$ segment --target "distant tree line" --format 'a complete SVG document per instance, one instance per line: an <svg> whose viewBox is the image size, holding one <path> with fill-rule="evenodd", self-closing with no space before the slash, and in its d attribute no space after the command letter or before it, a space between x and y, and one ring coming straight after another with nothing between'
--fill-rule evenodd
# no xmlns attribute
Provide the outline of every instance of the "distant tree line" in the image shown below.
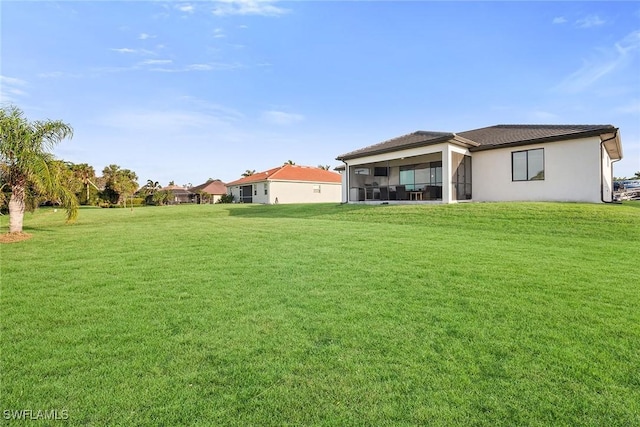
<svg viewBox="0 0 640 427"><path fill-rule="evenodd" d="M98 177L93 167L86 163L76 164L55 158L51 152L55 146L63 140L73 136L73 129L70 125L59 120L29 121L18 107L11 105L0 107L0 212L9 212L9 233L22 233L24 213L46 203L58 205L67 210L67 221L73 221L77 218L79 205L92 205L104 207L125 207L128 200L131 205L166 205L174 199L171 188L165 189L156 181L150 180L140 189L138 182L138 176L134 171L112 164L104 168ZM225 195L217 201L225 204L233 202L233 195ZM257 171L248 169L241 175L245 177L253 175ZM283 165L295 165L295 161L287 160ZM328 170L330 165L318 165L319 168ZM198 191L201 201L204 194ZM176 185L171 180L169 187Z"/></svg>
<svg viewBox="0 0 640 427"><path fill-rule="evenodd" d="M614 181L633 180L640 180L640 171L636 171L634 176L630 177L614 177Z"/></svg>
<svg viewBox="0 0 640 427"><path fill-rule="evenodd" d="M162 189L157 181L150 181L139 191L138 177L134 171L112 164L104 168L98 177L93 167L86 163L76 164L55 158L51 152L62 140L73 137L73 127L59 120L29 121L21 109L14 105L0 106L0 212L9 213L9 233L22 233L24 213L44 204L59 205L67 211L67 221L73 221L77 218L79 205L90 205L106 207L126 206L127 202L134 204L167 204L172 198L171 191Z"/></svg>

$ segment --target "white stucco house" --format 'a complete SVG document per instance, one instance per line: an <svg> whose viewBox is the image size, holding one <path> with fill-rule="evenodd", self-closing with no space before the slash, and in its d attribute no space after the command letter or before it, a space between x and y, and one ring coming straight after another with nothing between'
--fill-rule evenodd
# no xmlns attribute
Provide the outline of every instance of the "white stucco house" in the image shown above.
<svg viewBox="0 0 640 427"><path fill-rule="evenodd" d="M232 194L237 202L247 203L275 204L280 203L312 203L341 202L341 175L334 172L313 167L285 164L285 165L250 175L226 184L228 194Z"/></svg>
<svg viewBox="0 0 640 427"><path fill-rule="evenodd" d="M460 201L540 201L611 202L613 197L613 163L623 158L619 130L611 125L498 125L456 133L418 131L340 155L336 159L345 163L342 173L342 201L352 203L414 203L427 202L450 203Z"/></svg>

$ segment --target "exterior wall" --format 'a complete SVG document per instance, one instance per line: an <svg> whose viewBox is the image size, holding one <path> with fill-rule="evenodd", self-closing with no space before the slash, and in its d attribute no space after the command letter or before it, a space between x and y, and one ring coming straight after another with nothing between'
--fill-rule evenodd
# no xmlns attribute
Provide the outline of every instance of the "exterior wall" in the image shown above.
<svg viewBox="0 0 640 427"><path fill-rule="evenodd" d="M601 161L599 136L581 139L488 150L472 153L472 180L474 201L547 201L600 202ZM544 165L545 179L538 181L512 181L512 167L511 152L544 147Z"/></svg>
<svg viewBox="0 0 640 427"><path fill-rule="evenodd" d="M340 183L327 183L269 180L244 185L252 185L254 190L252 194L252 203L263 204L272 204L276 203L276 198L278 199L277 203L322 203L331 202L340 203L341 199L341 191L342 187ZM229 194L233 194L235 202L240 200L240 186L233 186L228 188ZM320 193L314 193L314 187L320 185ZM265 185L267 189L267 193L265 196Z"/></svg>
<svg viewBox="0 0 640 427"><path fill-rule="evenodd" d="M271 182L266 181L261 182L253 183L253 196L252 203L265 204L270 203L270 186ZM265 196L265 186L267 189L267 193Z"/></svg>
<svg viewBox="0 0 640 427"><path fill-rule="evenodd" d="M252 187L252 203L260 203L265 204L269 203L269 194L265 195L264 192L264 186L267 185L267 189L269 185L268 181L261 181L252 183L228 187L228 194L234 195L234 201L237 202L241 201L240 194L240 188L246 185L246 186L251 185Z"/></svg>
<svg viewBox="0 0 640 427"><path fill-rule="evenodd" d="M230 194L233 195L234 199L236 202L240 200L240 187L238 186L227 187L228 193L226 194Z"/></svg>
<svg viewBox="0 0 640 427"><path fill-rule="evenodd" d="M275 203L277 197L279 204L286 203L340 203L342 195L342 187L340 183L332 183L277 181L269 181L269 189L268 200L263 203ZM320 193L314 192L314 186L320 186Z"/></svg>

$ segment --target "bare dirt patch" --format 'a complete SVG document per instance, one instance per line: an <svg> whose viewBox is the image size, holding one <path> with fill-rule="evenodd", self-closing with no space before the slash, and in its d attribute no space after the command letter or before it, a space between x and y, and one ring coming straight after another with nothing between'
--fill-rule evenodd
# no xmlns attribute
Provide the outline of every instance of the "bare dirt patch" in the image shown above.
<svg viewBox="0 0 640 427"><path fill-rule="evenodd" d="M32 237L32 235L28 233L18 232L14 233L9 233L1 234L0 237L0 244L15 243L26 240Z"/></svg>

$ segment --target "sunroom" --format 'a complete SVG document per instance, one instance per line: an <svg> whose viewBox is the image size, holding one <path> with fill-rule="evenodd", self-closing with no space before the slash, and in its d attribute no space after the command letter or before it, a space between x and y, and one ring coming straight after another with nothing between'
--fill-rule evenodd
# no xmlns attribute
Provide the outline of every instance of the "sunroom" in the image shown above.
<svg viewBox="0 0 640 427"><path fill-rule="evenodd" d="M468 200L472 199L471 164L471 156L468 149L478 144L450 133L430 132L420 131L342 155L337 158L345 163L345 169L343 173L344 200L351 203L426 203L430 202L447 203L459 200Z"/></svg>

